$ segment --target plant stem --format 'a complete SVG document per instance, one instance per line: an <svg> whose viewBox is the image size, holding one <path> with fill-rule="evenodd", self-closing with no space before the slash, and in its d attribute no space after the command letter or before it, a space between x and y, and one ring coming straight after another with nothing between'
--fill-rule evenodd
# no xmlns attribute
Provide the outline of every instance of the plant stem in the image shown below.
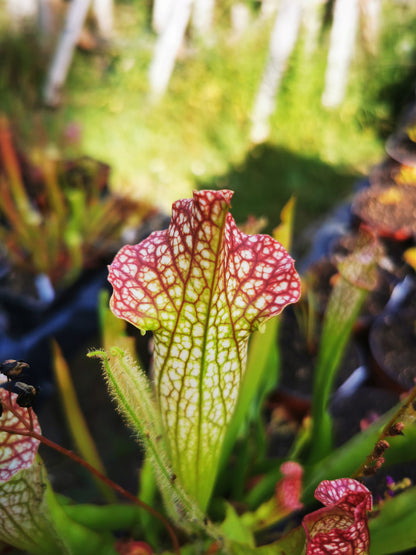
<svg viewBox="0 0 416 555"><path fill-rule="evenodd" d="M384 427L377 441L378 442L394 435L391 432L392 428L396 423L404 421L410 410L414 412L414 408L413 405L416 399L416 386L410 392L405 402L394 414ZM351 476L353 478L358 478L362 477L366 470L374 463L374 449L366 458L360 466Z"/></svg>
<svg viewBox="0 0 416 555"><path fill-rule="evenodd" d="M33 425L33 417L32 410L34 410L30 407L28 407L27 412L28 410L29 422L29 430L32 431L33 431L34 426Z"/></svg>

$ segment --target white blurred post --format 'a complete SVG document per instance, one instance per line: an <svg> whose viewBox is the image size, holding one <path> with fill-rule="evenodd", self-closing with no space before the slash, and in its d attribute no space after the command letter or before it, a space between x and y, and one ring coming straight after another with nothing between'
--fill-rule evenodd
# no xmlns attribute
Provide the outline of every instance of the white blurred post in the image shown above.
<svg viewBox="0 0 416 555"><path fill-rule="evenodd" d="M152 26L154 30L157 34L161 34L164 30L168 22L176 0L154 0L153 4L152 17Z"/></svg>
<svg viewBox="0 0 416 555"><path fill-rule="evenodd" d="M175 60L183 40L190 17L193 0L176 0L170 18L162 32L159 36L156 43L153 58L149 70L149 77L150 89L153 99L156 100L162 96L166 90L172 73L174 68Z"/></svg>
<svg viewBox="0 0 416 555"><path fill-rule="evenodd" d="M72 59L75 47L87 14L91 0L72 0L68 8L66 19L63 31L60 38L49 70L46 83L43 92L43 98L46 105L53 107L58 105L60 101L60 93L67 76Z"/></svg>
<svg viewBox="0 0 416 555"><path fill-rule="evenodd" d="M302 10L302 4L301 0L284 0L277 14L274 27L272 31L268 58L254 105L252 116L251 140L255 142L262 142L267 139L270 131L269 126L269 120L275 109L276 97L282 77L286 69L288 61L297 40L300 25Z"/></svg>
<svg viewBox="0 0 416 555"><path fill-rule="evenodd" d="M361 10L362 31L365 44L367 49L371 54L375 55L378 49L379 43L380 20L381 14L381 0L361 0L359 6Z"/></svg>
<svg viewBox="0 0 416 555"><path fill-rule="evenodd" d="M275 14L278 9L279 5L279 0L262 0L261 3L261 13L262 17L266 17L267 18Z"/></svg>
<svg viewBox="0 0 416 555"><path fill-rule="evenodd" d="M302 23L304 30L304 51L307 58L311 58L317 47L319 32L322 24L323 6L327 0L309 0L304 3L304 11L302 19Z"/></svg>
<svg viewBox="0 0 416 555"><path fill-rule="evenodd" d="M230 15L232 32L232 36L234 40L238 40L248 27L250 23L250 13L249 9L247 5L241 2L235 2L231 7Z"/></svg>
<svg viewBox="0 0 416 555"><path fill-rule="evenodd" d="M330 38L330 42L325 79L325 86L322 98L322 105L329 108L337 107L344 99L348 78L348 72L353 55L359 17L359 13L358 0L336 0L335 5Z"/></svg>
<svg viewBox="0 0 416 555"><path fill-rule="evenodd" d="M113 16L113 0L93 0L92 9L93 13L97 26L100 37L106 40L109 40L112 34L114 21Z"/></svg>
<svg viewBox="0 0 416 555"><path fill-rule="evenodd" d="M192 25L194 30L197 35L202 38L206 37L210 32L212 28L214 17L215 0L194 0L194 4L192 14Z"/></svg>

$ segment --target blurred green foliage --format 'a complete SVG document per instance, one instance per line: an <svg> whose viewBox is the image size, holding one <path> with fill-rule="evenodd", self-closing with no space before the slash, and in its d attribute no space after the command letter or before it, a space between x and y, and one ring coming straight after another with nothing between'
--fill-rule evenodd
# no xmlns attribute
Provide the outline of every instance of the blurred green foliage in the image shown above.
<svg viewBox="0 0 416 555"><path fill-rule="evenodd" d="M75 121L83 126L83 153L106 161L112 166L114 187L128 189L169 209L172 200L189 195L193 187L229 186L238 191L234 212L241 222L251 213L275 219L288 196L294 192L298 197L299 228L311 222L349 192L355 180L382 157L385 137L394 128L398 114L408 100L412 100L415 71L415 6L383 2L382 39L376 56L368 53L359 35L346 99L339 109L330 112L321 106L329 33L328 23L323 24L316 51L309 56L305 53L302 34L294 53L277 99L269 144L253 148L249 140L250 114L266 59L272 22L259 19L259 3L246 1L251 18L250 26L237 36L230 26L230 2L218 3L212 42L206 45L195 39L190 31L181 52L166 96L156 106L149 101L147 73L156 37L150 28L151 2L124 0L115 4L116 30L114 41L108 49L76 53L65 89L64 104L60 110L53 112L42 109L39 99L47 58L31 35L14 39L3 29L0 45L0 109L13 116L28 134L32 133L34 116L46 124L50 136L57 137L67 123Z"/></svg>

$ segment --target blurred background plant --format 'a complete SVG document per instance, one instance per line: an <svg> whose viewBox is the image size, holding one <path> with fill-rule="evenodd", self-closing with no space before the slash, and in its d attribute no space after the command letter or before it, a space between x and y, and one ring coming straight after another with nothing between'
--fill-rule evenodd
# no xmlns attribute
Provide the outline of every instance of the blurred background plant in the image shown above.
<svg viewBox="0 0 416 555"><path fill-rule="evenodd" d="M96 267L106 261L119 249L122 232L130 226L138 226L150 211L150 206L108 191L109 169L107 165L86 157L70 160L59 159L41 148L40 144L35 145L29 155L17 150L8 121L4 115L0 120L0 210L1 214L0 235L3 256L9 261L14 281L17 273L33 277L44 276L53 288L59 289L72 284L79 276L83 270Z"/></svg>
<svg viewBox="0 0 416 555"><path fill-rule="evenodd" d="M151 22L156 5L169 2L144 3L137 0L125 0L114 3L114 22L110 39L88 45L82 41L74 56L63 91L61 108L52 112L41 107L42 91L68 3L59 3L51 41L45 45L32 28L27 31L11 30L7 10L2 10L0 56L2 60L0 71L1 110L9 114L22 137L33 137L35 116L43 121L52 142L67 124L74 121L82 127L82 149L85 154L108 163L112 169L112 186L157 204L167 210L175 199L188 196L195 184L202 187L220 186L235 189L234 211L237 220L244 221L249 212L272 220L292 193L298 196L298 229L313 221L341 197L349 193L352 185L382 154L385 136L393 129L395 120L404 103L413 99L415 45L413 36L415 9L412 2L380 2L378 40L366 41L371 18L362 11L360 31L356 35L354 55L350 63L348 85L343 102L332 110L321 105L323 93L334 2L317 2L315 16L305 13L276 97L266 144L256 146L250 138L252 110L265 65L273 23L283 2L230 1L213 3L214 9L205 38L196 32L192 20L184 34L167 91L158 102L153 102L148 74L160 35L152 29ZM310 42L310 27L314 16L316 21L315 38ZM362 9L371 2L361 1Z"/></svg>

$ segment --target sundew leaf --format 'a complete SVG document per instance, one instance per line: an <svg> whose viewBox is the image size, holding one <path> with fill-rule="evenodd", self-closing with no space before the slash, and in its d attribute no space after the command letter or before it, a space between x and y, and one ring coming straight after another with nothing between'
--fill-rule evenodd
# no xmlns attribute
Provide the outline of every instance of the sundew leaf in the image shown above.
<svg viewBox="0 0 416 555"><path fill-rule="evenodd" d="M186 488L198 501L202 509L206 508L216 475L223 437L234 409L245 365L248 336L264 322L281 311L287 304L297 301L300 295L300 283L291 258L280 244L269 236L261 235L248 236L241 232L228 212L232 191L196 191L193 198L174 202L171 223L167 230L153 233L140 244L122 248L110 267L109 279L114 290L110 305L116 316L126 319L140 329L154 331L154 374L155 386L173 468Z"/></svg>

